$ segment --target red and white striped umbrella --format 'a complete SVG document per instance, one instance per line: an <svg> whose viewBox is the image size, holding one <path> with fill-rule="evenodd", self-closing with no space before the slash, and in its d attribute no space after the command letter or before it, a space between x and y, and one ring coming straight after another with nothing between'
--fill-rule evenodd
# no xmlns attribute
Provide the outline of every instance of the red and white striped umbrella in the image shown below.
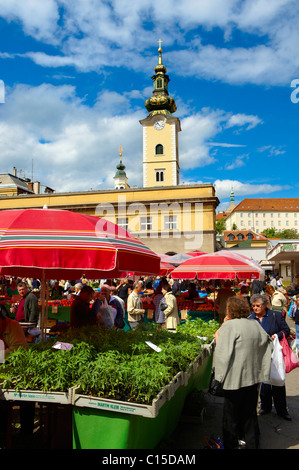
<svg viewBox="0 0 299 470"><path fill-rule="evenodd" d="M64 210L45 209L36 209L6 210L0 212L0 265L2 273L15 276L52 279L77 279L84 274L90 279L121 277L124 271L131 270L137 273L158 274L160 267L160 258L136 238L128 232L109 221L97 217Z"/></svg>
<svg viewBox="0 0 299 470"><path fill-rule="evenodd" d="M142 243L128 232L114 224L101 218L63 210L43 209L0 210L0 274L41 279L41 303L42 307L41 326L42 335L44 339L47 311L48 279L77 279L83 275L90 279L122 277L126 276L129 269L137 273L158 274L160 269L160 258Z"/></svg>
<svg viewBox="0 0 299 470"><path fill-rule="evenodd" d="M159 275L161 276L165 276L171 273L174 269L174 265L171 264L166 262L161 261L160 266L160 270Z"/></svg>
<svg viewBox="0 0 299 470"><path fill-rule="evenodd" d="M260 279L263 274L263 269L250 262L251 260L242 259L239 257L223 254L212 253L189 259L176 268L172 272L172 279L230 279Z"/></svg>

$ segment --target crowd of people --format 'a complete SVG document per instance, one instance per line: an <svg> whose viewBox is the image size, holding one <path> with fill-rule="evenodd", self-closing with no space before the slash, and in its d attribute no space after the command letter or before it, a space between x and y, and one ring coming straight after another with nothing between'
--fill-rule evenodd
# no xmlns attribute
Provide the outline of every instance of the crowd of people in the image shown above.
<svg viewBox="0 0 299 470"><path fill-rule="evenodd" d="M129 327L134 330L143 325L146 310L141 297L147 295L155 306L154 321L163 328L175 332L180 321L177 302L178 295L192 301L211 293L218 310L219 320L219 329L215 336L216 343L215 356L215 379L221 384L224 395L223 438L225 448L236 448L240 439L244 439L248 448L258 448L259 432L257 416L258 395L260 395L260 414L271 413L273 403L277 414L287 420L292 420L287 407L285 386L275 386L269 384L272 348L275 335L281 340L284 334L288 339L290 335L290 329L286 321L286 315L293 317L295 323L297 356L299 348L299 276L296 276L295 283L286 288L280 276L267 277L263 282L257 280L240 282L234 281L174 281L171 276L163 277L143 277L135 281L128 279L98 281L98 287L93 286L85 277L76 281L52 281L50 291L50 300L74 296L71 305L70 328L79 328L86 325L100 325L107 328L123 329L126 310ZM19 346L28 347L20 322L29 322L37 325L39 314L38 299L34 292L38 285L38 280L12 279L7 283L1 285L8 297L19 295L19 302L11 307L11 313L15 315L15 320L8 318L6 309L1 305L0 318L0 338L5 344L5 355Z"/></svg>

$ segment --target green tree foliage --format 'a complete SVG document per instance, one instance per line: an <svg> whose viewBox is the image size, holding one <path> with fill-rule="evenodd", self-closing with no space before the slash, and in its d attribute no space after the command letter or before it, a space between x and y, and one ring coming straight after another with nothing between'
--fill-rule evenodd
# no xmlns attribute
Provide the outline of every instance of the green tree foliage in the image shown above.
<svg viewBox="0 0 299 470"><path fill-rule="evenodd" d="M299 234L296 229L285 229L281 231L282 232L277 231L275 227L274 227L264 230L262 234L263 234L268 238L290 239L299 239Z"/></svg>
<svg viewBox="0 0 299 470"><path fill-rule="evenodd" d="M218 234L222 234L223 231L226 230L226 223L224 219L223 219L216 221L216 231Z"/></svg>

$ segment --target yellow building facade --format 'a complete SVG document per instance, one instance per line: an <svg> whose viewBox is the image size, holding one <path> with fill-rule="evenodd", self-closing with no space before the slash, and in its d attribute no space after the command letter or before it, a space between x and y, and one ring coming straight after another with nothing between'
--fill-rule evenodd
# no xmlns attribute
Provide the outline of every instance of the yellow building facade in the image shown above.
<svg viewBox="0 0 299 470"><path fill-rule="evenodd" d="M173 254L194 251L214 252L216 248L216 235L215 230L216 208L219 203L213 184L179 185L179 150L178 135L181 130L180 120L172 114L176 111L175 100L168 95L168 85L169 79L162 61L162 50L160 46L158 63L152 78L154 87L153 94L144 104L149 114L140 122L143 128L143 188L130 188L122 161L122 154L114 179L114 189L101 191L85 191L68 193L30 194L19 196L1 196L0 201L0 210L20 208L41 208L45 206L52 209L64 209L103 217L127 229L155 252Z"/></svg>

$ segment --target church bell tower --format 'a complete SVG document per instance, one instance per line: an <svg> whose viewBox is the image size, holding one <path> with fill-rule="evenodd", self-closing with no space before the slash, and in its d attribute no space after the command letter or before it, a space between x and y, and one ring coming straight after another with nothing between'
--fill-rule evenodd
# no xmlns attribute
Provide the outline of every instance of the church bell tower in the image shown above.
<svg viewBox="0 0 299 470"><path fill-rule="evenodd" d="M152 96L144 102L148 113L147 117L139 122L143 127L143 187L174 186L179 185L179 162L178 139L178 133L181 129L179 119L173 115L177 109L175 101L168 93L168 84L170 80L162 60L162 55L161 40L159 40L158 56L158 63L154 69L155 73L152 77L154 87Z"/></svg>

